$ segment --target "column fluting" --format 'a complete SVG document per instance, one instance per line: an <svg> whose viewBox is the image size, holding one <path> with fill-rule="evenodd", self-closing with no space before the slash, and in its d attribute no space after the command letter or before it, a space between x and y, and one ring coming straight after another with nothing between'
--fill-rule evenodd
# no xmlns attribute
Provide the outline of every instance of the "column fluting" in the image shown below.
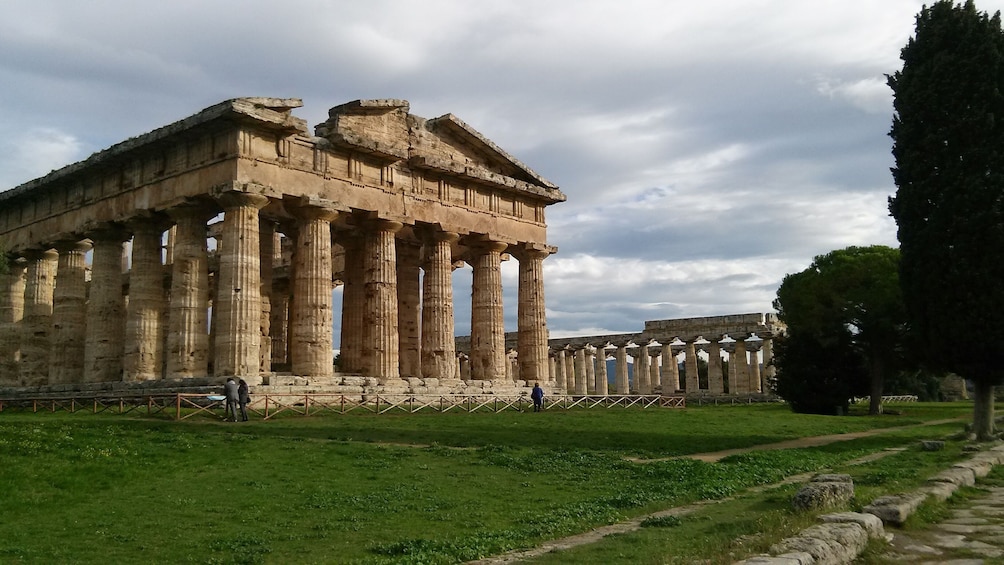
<svg viewBox="0 0 1004 565"><path fill-rule="evenodd" d="M56 243L55 247L59 254L53 294L52 335L49 374L49 384L77 383L83 381L85 344L87 330L86 305L87 299L85 254L91 247L89 242L77 241L64 241Z"/></svg>
<svg viewBox="0 0 1004 565"><path fill-rule="evenodd" d="M216 376L258 377L261 364L261 322L263 314L261 296L261 250L259 212L269 201L265 196L228 191L218 198L224 212L219 263L219 279L214 306L217 310L214 349L214 372ZM328 286L330 295L330 239L329 235L328 254Z"/></svg>
<svg viewBox="0 0 1004 565"><path fill-rule="evenodd" d="M290 333L292 374L325 377L333 375L333 361L331 233L330 223L337 215L337 211L310 206L296 209L295 214L300 220L298 225L293 290L293 311Z"/></svg>
<svg viewBox="0 0 1004 565"><path fill-rule="evenodd" d="M458 238L456 233L436 231L425 238L427 252L423 280L421 341L421 367L423 376L447 380L458 380L455 346L455 320L454 316L452 276L453 268L452 245Z"/></svg>

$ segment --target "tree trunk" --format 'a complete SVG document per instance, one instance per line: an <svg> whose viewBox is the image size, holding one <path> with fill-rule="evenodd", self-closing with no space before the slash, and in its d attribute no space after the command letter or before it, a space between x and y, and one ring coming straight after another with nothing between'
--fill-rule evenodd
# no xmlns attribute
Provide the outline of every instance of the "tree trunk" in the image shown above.
<svg viewBox="0 0 1004 565"><path fill-rule="evenodd" d="M977 441L989 441L994 439L994 386L981 380L974 380L974 398L973 431L975 433Z"/></svg>
<svg viewBox="0 0 1004 565"><path fill-rule="evenodd" d="M870 374L870 394L869 415L879 415L883 413L882 401L882 397L884 385L884 366L881 360L874 360L869 364Z"/></svg>

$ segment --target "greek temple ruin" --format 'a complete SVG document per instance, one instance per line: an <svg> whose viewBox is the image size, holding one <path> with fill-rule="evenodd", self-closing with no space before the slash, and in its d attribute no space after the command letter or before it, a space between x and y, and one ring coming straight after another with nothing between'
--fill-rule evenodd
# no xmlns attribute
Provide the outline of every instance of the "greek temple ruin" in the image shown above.
<svg viewBox="0 0 1004 565"><path fill-rule="evenodd" d="M772 364L774 338L784 333L786 328L774 313L752 313L733 315L646 321L642 332L549 339L549 379L556 392L578 395L638 395L737 396L770 395L768 384L775 374ZM520 379L516 334L507 334L511 375ZM470 373L464 356L470 347L467 337L458 340L462 378ZM699 369L699 356L708 367L702 379ZM613 375L608 375L607 358L613 358ZM683 372L681 376L678 357L683 354Z"/></svg>
<svg viewBox="0 0 1004 565"><path fill-rule="evenodd" d="M451 113L430 120L410 114L405 99L359 100L330 108L328 120L311 130L291 112L302 105L299 99L241 98L221 102L185 119L115 145L92 156L0 194L0 236L8 269L0 278L0 386L70 388L95 383L221 382L224 376L240 376L253 385L278 385L303 376L337 385L399 390L453 391L462 383L455 346L452 270L465 263L473 269L471 334L465 359L473 381L502 382L510 375L503 322L500 264L505 255L519 262L517 355L520 380L529 382L549 380L542 261L556 249L547 243L545 208L566 199L560 190ZM340 374L333 370L333 317L341 315ZM333 312L332 288L343 285L343 308Z"/></svg>

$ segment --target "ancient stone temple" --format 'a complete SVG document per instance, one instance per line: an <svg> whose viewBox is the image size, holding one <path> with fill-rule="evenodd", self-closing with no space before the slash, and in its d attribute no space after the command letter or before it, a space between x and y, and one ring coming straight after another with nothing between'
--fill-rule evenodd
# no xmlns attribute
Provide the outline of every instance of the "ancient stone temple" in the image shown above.
<svg viewBox="0 0 1004 565"><path fill-rule="evenodd" d="M522 378L530 382L549 378L542 261L556 249L547 245L545 207L566 199L559 189L450 113L431 120L412 115L405 100L361 100L334 107L313 132L291 112L302 104L298 99L242 98L222 102L190 117L119 144L0 195L0 236L9 269L0 278L0 386L49 386L62 384L207 379L236 375L256 385L277 372L319 378L332 377L333 316L341 316L341 370L385 387L408 387L416 378L446 386L460 381L454 342L452 270L465 263L473 267L471 361L474 380L505 380L508 373L499 262L507 255L519 261L518 354ZM342 312L333 311L332 289L344 284Z"/></svg>
<svg viewBox="0 0 1004 565"><path fill-rule="evenodd" d="M771 366L774 338L785 333L786 327L774 313L752 313L720 316L645 321L643 332L550 339L550 369L557 388L572 394L651 394L699 396L737 396L744 397L768 394L775 368ZM607 358L614 358L614 374L607 376ZM698 356L708 366L703 377L699 373ZM633 358L633 378L629 378L629 357ZM508 338L511 346L518 340L513 334ZM682 373L678 357L682 354Z"/></svg>

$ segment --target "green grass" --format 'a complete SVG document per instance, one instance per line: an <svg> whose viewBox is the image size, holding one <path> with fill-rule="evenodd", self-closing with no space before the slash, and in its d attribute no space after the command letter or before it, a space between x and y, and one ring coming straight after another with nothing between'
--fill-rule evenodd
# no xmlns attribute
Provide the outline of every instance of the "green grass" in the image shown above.
<svg viewBox="0 0 1004 565"><path fill-rule="evenodd" d="M796 473L832 469L867 453L959 431L961 423L909 429L811 449L751 452L710 464L685 458L633 463L627 457L659 458L742 447L802 437L904 425L968 414L970 405L911 404L898 416L832 418L791 414L784 406L709 407L680 410L595 409L534 413L355 414L228 424L206 418L182 422L117 415L0 413L0 563L96 563L119 562L186 563L453 563L526 547L601 525L700 500L718 500ZM798 521L782 512L790 493L785 490L741 497L750 510L728 510L731 502L712 506L724 515L653 522L636 534L664 540L669 532L685 532L672 546L704 551L716 538L758 540L755 529L770 531ZM959 451L902 453L899 465L875 463L859 468L864 489L907 485L914 479L895 469L942 465ZM631 543L650 555L660 555L661 542ZM604 551L611 539L581 551ZM736 524L722 519L743 516Z"/></svg>

